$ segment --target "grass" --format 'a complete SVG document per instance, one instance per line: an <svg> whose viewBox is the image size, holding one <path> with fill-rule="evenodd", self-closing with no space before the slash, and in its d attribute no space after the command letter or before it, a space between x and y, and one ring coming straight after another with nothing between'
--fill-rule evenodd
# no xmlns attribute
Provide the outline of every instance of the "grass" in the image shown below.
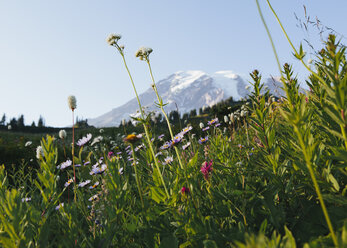
<svg viewBox="0 0 347 248"><path fill-rule="evenodd" d="M140 125L136 130L126 125L115 129L91 130L94 137L72 153L68 145L65 156L62 141L49 135L40 140L44 155L36 159L38 166L26 173L26 158L15 172L9 172L8 168L0 167L0 242L3 247L214 247L343 247L347 245L347 152L346 148L347 106L347 66L344 47L331 35L317 55L312 73L306 81L311 90L304 94L299 91L298 81L290 65L284 64L281 79L286 96L276 100L264 87L260 73L256 70L251 73L253 88L248 97L237 111L230 104L227 123L213 117L204 122L205 131L201 130L198 123L188 123L182 130L177 123L173 128L172 135L161 136L161 124L152 122L150 116L145 113L137 120ZM117 48L124 60L123 48L118 45L119 35L109 37L109 43ZM68 160L74 160L77 184L70 183L74 174ZM17 156L22 151L25 141L24 137L17 145ZM77 130L77 140L87 133ZM6 133L5 141L13 138L12 134ZM37 146L37 135L31 136ZM62 161L68 166L61 170ZM171 128L169 119L163 121Z"/></svg>

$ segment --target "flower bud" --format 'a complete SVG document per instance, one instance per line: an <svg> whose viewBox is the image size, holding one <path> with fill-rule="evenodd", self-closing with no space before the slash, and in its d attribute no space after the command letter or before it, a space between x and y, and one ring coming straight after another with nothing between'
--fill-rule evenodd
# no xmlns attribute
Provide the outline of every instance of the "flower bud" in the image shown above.
<svg viewBox="0 0 347 248"><path fill-rule="evenodd" d="M75 96L71 95L68 97L68 105L71 110L74 111L74 108L75 110L77 106L77 102Z"/></svg>
<svg viewBox="0 0 347 248"><path fill-rule="evenodd" d="M65 139L67 135L66 131L65 130L61 130L60 129L59 134L60 139Z"/></svg>
<svg viewBox="0 0 347 248"><path fill-rule="evenodd" d="M41 159L39 158L44 157L44 152L42 147L40 146L39 145L36 149L36 155L37 159Z"/></svg>
<svg viewBox="0 0 347 248"><path fill-rule="evenodd" d="M224 116L224 122L227 123L228 123L229 120L227 116Z"/></svg>

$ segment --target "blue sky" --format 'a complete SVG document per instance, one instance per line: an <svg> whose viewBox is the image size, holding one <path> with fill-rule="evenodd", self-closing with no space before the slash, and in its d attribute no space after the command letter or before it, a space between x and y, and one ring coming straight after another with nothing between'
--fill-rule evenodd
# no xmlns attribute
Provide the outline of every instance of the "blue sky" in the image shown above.
<svg viewBox="0 0 347 248"><path fill-rule="evenodd" d="M135 58L134 53L141 46L148 46L153 48L151 60L155 78L159 80L179 70L200 70L210 73L220 70L231 70L249 80L248 73L257 68L265 77L278 75L278 70L267 35L259 17L255 1L251 0L126 0L121 1L115 0L73 0L48 1L40 0L24 1L14 0L0 0L0 116L4 113L10 118L24 114L26 124L37 121L41 114L45 119L46 126L64 126L71 125L71 114L67 105L67 97L74 94L77 99L76 115L85 118L96 117L121 105L134 97L130 83L120 56L105 40L109 33L118 33L123 36L119 43L124 44L128 63L139 93L150 87L150 77L145 63ZM294 13L304 21L304 4L312 20L317 16L322 23L334 29L343 35L347 35L347 27L344 20L347 0L316 0L312 1L296 0L273 0L272 3L295 45L308 38L318 49L321 45L316 29L311 26L308 33L298 26ZM260 0L261 6L275 42L282 63L287 62L292 63L297 74L302 80L306 74L305 69L293 58L291 49L264 0ZM341 39L346 43L346 38Z"/></svg>

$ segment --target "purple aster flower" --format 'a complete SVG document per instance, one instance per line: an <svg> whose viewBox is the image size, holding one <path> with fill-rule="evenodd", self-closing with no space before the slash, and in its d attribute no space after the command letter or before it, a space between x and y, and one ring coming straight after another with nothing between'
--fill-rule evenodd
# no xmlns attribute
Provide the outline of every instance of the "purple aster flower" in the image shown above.
<svg viewBox="0 0 347 248"><path fill-rule="evenodd" d="M206 143L208 140L208 136L207 136L203 138L201 138L197 141L201 144Z"/></svg>
<svg viewBox="0 0 347 248"><path fill-rule="evenodd" d="M171 164L173 161L173 157L171 156L169 156L164 159L164 163L162 164Z"/></svg>
<svg viewBox="0 0 347 248"><path fill-rule="evenodd" d="M98 198L98 194L96 194L94 195L87 200L92 201L93 201Z"/></svg>
<svg viewBox="0 0 347 248"><path fill-rule="evenodd" d="M158 149L163 150L167 149L171 147L171 143L170 142L166 142Z"/></svg>
<svg viewBox="0 0 347 248"><path fill-rule="evenodd" d="M64 206L64 203L61 203L55 207L55 210L59 210L60 208Z"/></svg>
<svg viewBox="0 0 347 248"><path fill-rule="evenodd" d="M136 152L144 147L144 145L142 144L140 145L136 147L135 147L134 151Z"/></svg>
<svg viewBox="0 0 347 248"><path fill-rule="evenodd" d="M188 126L186 127L181 131L182 135L184 135L188 132L194 128L192 126Z"/></svg>
<svg viewBox="0 0 347 248"><path fill-rule="evenodd" d="M174 136L174 137L171 141L171 146L173 146L181 142L182 138L183 138L183 134L182 133L178 133L178 134Z"/></svg>
<svg viewBox="0 0 347 248"><path fill-rule="evenodd" d="M208 126L204 128L203 127L202 131L206 131L210 129L210 127Z"/></svg>
<svg viewBox="0 0 347 248"><path fill-rule="evenodd" d="M90 161L87 161L82 165L86 166L86 165L90 164Z"/></svg>
<svg viewBox="0 0 347 248"><path fill-rule="evenodd" d="M72 161L70 160L68 160L64 162L57 166L57 169L61 169L62 170L72 165Z"/></svg>
<svg viewBox="0 0 347 248"><path fill-rule="evenodd" d="M90 183L91 181L92 180L87 180L84 182L82 182L78 184L78 187L83 187Z"/></svg>
<svg viewBox="0 0 347 248"><path fill-rule="evenodd" d="M82 137L82 138L78 140L77 145L81 147L82 146L83 146L88 142L89 142L92 137L92 134L88 133L86 137Z"/></svg>
<svg viewBox="0 0 347 248"><path fill-rule="evenodd" d="M69 179L64 185L66 187L68 187L72 182L73 184L73 179Z"/></svg>
<svg viewBox="0 0 347 248"><path fill-rule="evenodd" d="M183 151L184 150L191 145L191 142L186 143L188 144L182 146Z"/></svg>
<svg viewBox="0 0 347 248"><path fill-rule="evenodd" d="M27 202L31 201L31 197L27 198L22 198L22 202Z"/></svg>
<svg viewBox="0 0 347 248"><path fill-rule="evenodd" d="M222 124L218 123L214 125L216 126L214 127L218 127Z"/></svg>
<svg viewBox="0 0 347 248"><path fill-rule="evenodd" d="M160 155L162 155L162 152L157 152L159 153L155 154L155 158L156 157Z"/></svg>
<svg viewBox="0 0 347 248"><path fill-rule="evenodd" d="M213 125L217 123L218 123L218 118L214 118L216 119L212 119L212 120L208 122L208 125Z"/></svg>
<svg viewBox="0 0 347 248"><path fill-rule="evenodd" d="M157 139L162 140L162 138L166 135L162 134L157 137L159 138Z"/></svg>
<svg viewBox="0 0 347 248"><path fill-rule="evenodd" d="M122 152L118 152L115 154L119 155L123 153Z"/></svg>
<svg viewBox="0 0 347 248"><path fill-rule="evenodd" d="M91 172L88 174L93 175L100 174L102 173L106 170L107 166L106 164L102 164L101 167L98 167L94 165ZM97 163L96 165L98 165Z"/></svg>
<svg viewBox="0 0 347 248"><path fill-rule="evenodd" d="M81 167L81 164L76 164L75 167Z"/></svg>
<svg viewBox="0 0 347 248"><path fill-rule="evenodd" d="M98 180L97 182L96 182L91 186L88 188L91 189L96 188L99 184Z"/></svg>
<svg viewBox="0 0 347 248"><path fill-rule="evenodd" d="M202 173L203 174L205 179L208 179L210 174L212 171L212 160L209 162L203 162L202 165L201 169L200 169Z"/></svg>

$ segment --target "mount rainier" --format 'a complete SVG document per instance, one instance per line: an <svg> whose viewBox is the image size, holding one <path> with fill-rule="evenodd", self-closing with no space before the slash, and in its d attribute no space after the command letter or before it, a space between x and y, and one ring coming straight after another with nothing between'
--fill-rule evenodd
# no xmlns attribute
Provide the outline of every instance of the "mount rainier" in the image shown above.
<svg viewBox="0 0 347 248"><path fill-rule="evenodd" d="M167 113L178 108L180 114L186 113L194 109L198 109L204 106L211 106L221 101L232 97L235 102L247 96L250 92L246 90L246 86L250 84L240 76L230 71L218 71L210 75L202 71L179 71L157 82L157 87L159 94L167 105L164 108ZM129 120L130 116L135 116L139 108L136 98L133 99L122 105L96 118L88 119L88 123L96 127L105 127L118 126L122 119ZM147 91L139 95L142 106L147 108L148 111L153 111L160 112L159 108L155 106L154 102L157 102L157 98L151 86ZM272 78L268 78L262 81L269 89L271 94L276 95L282 95L281 83L277 80Z"/></svg>

